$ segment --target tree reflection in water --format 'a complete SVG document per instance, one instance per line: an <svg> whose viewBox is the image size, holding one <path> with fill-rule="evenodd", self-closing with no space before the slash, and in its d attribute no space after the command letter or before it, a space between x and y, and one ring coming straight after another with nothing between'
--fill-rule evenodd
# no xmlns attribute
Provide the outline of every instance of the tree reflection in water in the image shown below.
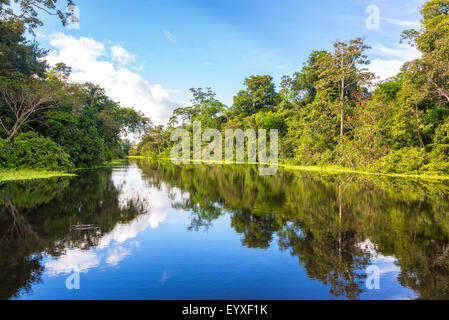
<svg viewBox="0 0 449 320"><path fill-rule="evenodd" d="M32 284L40 280L44 269L42 262L45 253L54 257L62 256L70 249L77 248L84 250L97 246L101 238L107 233L113 229L116 224L131 221L146 210L145 204L136 199L124 204L119 201L119 191L110 180L111 170L97 170L83 173L77 178L59 178L29 182L7 183L0 186L0 299L10 299L29 292Z"/></svg>
<svg viewBox="0 0 449 320"><path fill-rule="evenodd" d="M415 291L419 299L449 299L449 216L448 185L442 182L422 182L411 180L343 175L321 175L281 170L275 177L260 176L258 168L249 166L188 165L176 166L170 163L140 160L132 165L139 167L145 184L162 192L170 199L172 208L190 212L192 221L187 228L195 232L211 228L216 220L225 215L229 215L231 227L242 237L242 245L248 248L263 250L270 248L275 242L281 250L289 252L306 271L309 278L317 280L328 286L333 296L357 300L365 291L366 267L373 264L373 250L365 249L366 243L374 243L378 254L395 257L400 272L398 278L401 285ZM99 245L103 238L120 224L138 222L152 204L145 200L144 190L128 189L129 196L124 196L122 187L112 181L110 168L83 173L77 178L54 179L23 183L7 183L0 186L0 299L14 298L30 290L33 284L39 282L44 271L43 255L62 256L71 249L88 250Z"/></svg>
<svg viewBox="0 0 449 320"><path fill-rule="evenodd" d="M274 238L278 238L279 247L298 257L299 263L304 266L309 277L330 286L330 293L335 296L356 299L365 291L366 267L373 263L372 253L361 245L368 240L376 244L377 252L382 255L396 257L400 269L399 280L401 285L413 289L420 299L449 299L449 184L442 182L431 182L370 176L338 175L319 175L300 172L280 171L276 176L268 177L260 176L257 167L205 165L175 166L169 163L156 163L146 160L139 160L138 164L152 185L157 186L163 183L173 189L179 189L188 195L182 202L174 202L172 206L193 212L190 229L197 230L210 227L216 219L226 212L230 214L232 227L242 235L242 244L249 248L267 249Z"/></svg>

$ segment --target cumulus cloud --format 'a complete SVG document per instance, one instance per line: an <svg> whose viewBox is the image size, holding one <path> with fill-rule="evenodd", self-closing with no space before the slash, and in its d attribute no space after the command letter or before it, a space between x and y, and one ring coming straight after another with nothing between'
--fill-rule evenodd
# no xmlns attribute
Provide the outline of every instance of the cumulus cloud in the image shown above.
<svg viewBox="0 0 449 320"><path fill-rule="evenodd" d="M119 102L124 107L132 107L150 117L157 123L165 123L169 118L172 111L179 103L172 101L168 91L158 84L152 84L133 71L123 66L136 61L135 57L119 45L108 46L91 38L82 37L78 38L60 33L57 33L50 36L50 44L56 49L49 53L47 60L52 65L62 62L72 67L72 72L71 79L76 82L92 82L103 87L111 98ZM120 66L115 66L113 62L117 62Z"/></svg>
<svg viewBox="0 0 449 320"><path fill-rule="evenodd" d="M92 268L97 267L100 263L100 257L95 253L91 251L85 251L78 249L68 249L65 254L55 259L50 261L45 264L46 273L52 276L55 276L61 274L67 274L72 272L75 270L81 272L85 272Z"/></svg>
<svg viewBox="0 0 449 320"><path fill-rule="evenodd" d="M108 233L100 239L98 247L102 249L109 247L111 243L117 243L122 244L131 239L135 238L141 233L149 228L156 229L166 221L168 212L172 207L172 201L182 201L183 195L179 189L172 190L172 199L167 198L168 189L164 184L159 188L151 188L142 178L142 173L138 167L134 165L124 170L119 169L113 172L111 179L115 187L120 190L119 199L119 205L122 209L127 207L130 202L139 203L143 205L146 211L145 213L139 216L129 223L123 224L118 224Z"/></svg>
<svg viewBox="0 0 449 320"><path fill-rule="evenodd" d="M97 246L87 250L83 250L76 248L67 248L64 255L50 259L45 263L46 273L50 276L57 276L63 274L68 274L74 271L85 272L103 265L116 266L133 253L131 247L139 247L139 241L131 241L135 239L142 233L149 229L157 229L162 223L166 222L168 213L172 208L172 202L180 202L184 199L187 199L188 195L183 193L178 189L169 191L168 187L164 183L160 188L150 187L142 177L142 172L135 164L126 169L115 169L111 177L111 181L119 191L119 205L122 209L126 208L130 201L144 203L146 212L127 223L118 223L111 231L100 238ZM160 278L163 284L171 275L167 273Z"/></svg>
<svg viewBox="0 0 449 320"><path fill-rule="evenodd" d="M392 77L396 75L400 72L401 68L405 62L413 60L418 58L422 55L417 49L408 45L400 44L393 47L388 47L380 44L376 44L378 45L373 46L373 52L378 58L372 60L369 68L371 72L375 73L379 80L385 80Z"/></svg>
<svg viewBox="0 0 449 320"><path fill-rule="evenodd" d="M401 60L394 59L390 60L380 59L374 59L369 67L369 70L375 74L378 78L380 81L385 80L394 76L398 74L405 61Z"/></svg>
<svg viewBox="0 0 449 320"><path fill-rule="evenodd" d="M126 65L132 62L136 62L135 56L131 54L125 49L120 45L113 45L115 46L111 46L110 50L111 50L113 60L118 62L122 65Z"/></svg>
<svg viewBox="0 0 449 320"><path fill-rule="evenodd" d="M110 265L116 266L123 260L131 254L131 250L122 246L120 246L110 250L109 251L108 256L106 260L106 263Z"/></svg>

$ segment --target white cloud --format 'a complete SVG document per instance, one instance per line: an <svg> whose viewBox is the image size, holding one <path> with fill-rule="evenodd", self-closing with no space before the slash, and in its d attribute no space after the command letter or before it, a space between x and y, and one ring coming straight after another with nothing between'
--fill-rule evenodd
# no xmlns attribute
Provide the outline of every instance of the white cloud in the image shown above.
<svg viewBox="0 0 449 320"><path fill-rule="evenodd" d="M392 77L396 75L400 72L401 68L405 62L413 60L418 58L422 55L417 49L408 45L399 44L394 47L387 47L378 43L377 45L373 46L373 52L378 58L372 60L369 69L371 72L375 73L379 80L385 80Z"/></svg>
<svg viewBox="0 0 449 320"><path fill-rule="evenodd" d="M116 266L123 260L131 254L131 250L122 246L120 246L110 250L109 251L108 256L106 260L106 263L111 265Z"/></svg>
<svg viewBox="0 0 449 320"><path fill-rule="evenodd" d="M135 58L120 46L113 46L107 48L105 44L98 42L91 38L82 37L78 39L61 33L50 35L50 44L57 49L50 52L47 58L48 62L53 65L57 63L62 62L72 67L72 72L71 79L76 82L92 82L103 87L111 98L121 103L122 107L132 107L142 112L146 115L152 118L155 123L164 123L169 119L171 111L180 104L172 101L167 90L160 85L150 83L139 75L124 67L116 67L110 62L104 59L108 57L108 48L111 52L113 60L123 64L133 62Z"/></svg>
<svg viewBox="0 0 449 320"><path fill-rule="evenodd" d="M401 20L389 18L384 18L382 17L381 19L387 22L395 25L401 27L419 28L420 28L421 25L422 24L416 21L411 21Z"/></svg>
<svg viewBox="0 0 449 320"><path fill-rule="evenodd" d="M163 32L166 37L169 41L174 41L176 40L176 36L174 34L167 30L163 30Z"/></svg>
<svg viewBox="0 0 449 320"><path fill-rule="evenodd" d="M378 252L378 248L376 244L372 243L370 239L367 239L363 242L356 245L365 252L369 254L371 259L372 264L378 267L381 274L396 273L400 273L401 269L397 264L398 260L393 256L385 256L379 253Z"/></svg>
<svg viewBox="0 0 449 320"><path fill-rule="evenodd" d="M376 44L378 45L373 46L373 49L378 55L389 58L395 58L399 59L403 61L409 61L420 57L420 52L414 47L404 44L396 44L393 48L387 47L381 44Z"/></svg>
<svg viewBox="0 0 449 320"><path fill-rule="evenodd" d="M115 45L110 47L110 48L112 55L113 60L118 62L122 65L126 65L132 62L136 62L135 56L131 54L125 49L120 45Z"/></svg>
<svg viewBox="0 0 449 320"><path fill-rule="evenodd" d="M404 62L405 61L392 59L393 60L374 59L376 60L371 61L371 63L369 67L369 70L375 74L379 81L380 80L385 80L395 76L396 75L400 72L400 70L404 63Z"/></svg>
<svg viewBox="0 0 449 320"><path fill-rule="evenodd" d="M97 267L100 263L100 257L95 253L91 251L86 251L78 249L67 249L64 255L61 256L50 261L45 264L46 273L53 276L61 274L67 274L72 272L75 270L82 272L85 272L92 268Z"/></svg>
<svg viewBox="0 0 449 320"><path fill-rule="evenodd" d="M120 190L119 199L119 205L122 209L126 207L130 201L142 203L146 212L127 223L118 223L111 231L100 238L97 246L84 251L78 248L74 248L68 243L64 255L53 258L45 263L46 273L50 276L57 276L61 274L67 274L71 273L75 270L82 272L87 272L91 269L105 264L111 266L117 266L119 263L132 254L130 246L139 247L139 241L131 241L150 228L154 230L167 220L167 214L172 208L172 202L180 202L189 196L183 193L178 189L169 190L165 183L159 188L152 187L143 179L141 170L135 165L125 169L117 169L112 172L111 180L116 188ZM165 273L161 279L162 283L168 280L171 274Z"/></svg>
<svg viewBox="0 0 449 320"><path fill-rule="evenodd" d="M181 201L183 195L179 189L172 190L173 200L167 198L168 188L163 184L160 189L150 187L142 178L142 172L134 165L124 170L118 170L114 171L111 179L115 187L120 190L119 199L119 206L123 209L131 202L142 204L146 211L145 213L139 216L129 223L123 224L118 224L108 233L100 239L98 247L102 249L109 247L111 243L115 242L120 244L124 243L130 239L134 239L141 233L149 228L156 229L166 221L168 212L172 207L172 201Z"/></svg>

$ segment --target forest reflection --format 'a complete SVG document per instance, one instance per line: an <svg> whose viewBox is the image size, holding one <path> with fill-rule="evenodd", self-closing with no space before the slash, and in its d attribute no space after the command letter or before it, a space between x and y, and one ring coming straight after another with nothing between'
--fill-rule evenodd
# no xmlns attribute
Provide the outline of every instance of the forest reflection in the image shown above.
<svg viewBox="0 0 449 320"><path fill-rule="evenodd" d="M344 175L321 175L281 170L276 176L268 177L260 176L257 167L204 165L179 166L146 160L138 160L138 165L153 186L167 185L169 189L181 189L187 196L180 202L173 202L173 207L190 211L192 215L190 229L197 230L210 228L218 217L226 213L230 214L232 226L242 237L242 244L249 248L267 249L276 237L282 250L290 252L306 270L308 276L330 286L332 296L356 299L365 291L366 267L372 263L373 253L365 244L374 243L376 254L384 256L395 256L400 270L398 280L402 286L412 289L420 299L449 299L449 184L442 182L430 182L384 177Z"/></svg>
<svg viewBox="0 0 449 320"><path fill-rule="evenodd" d="M145 160L132 160L130 166L123 169L123 181L117 182L117 174L110 169L102 169L81 173L77 178L64 178L0 185L0 299L12 299L29 292L35 283L39 283L45 270L44 256L60 257L75 249L86 251L101 245L117 225L142 224L141 220L156 203L147 200L143 186L131 187L127 170L134 167L138 172L138 177L145 186L161 191L168 199L171 208L189 212L191 219L187 228L193 232L213 231L214 220L229 214L232 228L242 237L242 245L251 249L265 250L276 243L279 248L297 258L299 265L305 269L308 277L329 286L332 296L357 300L365 291L366 267L373 263L373 253L387 257L394 257L399 271L398 279L401 285L414 291L419 299L449 299L449 187L447 183L346 175L321 175L284 170L272 177L260 176L257 167L245 166L192 165L176 166L168 162ZM161 215L150 221L146 218L145 223L154 226L163 221L166 208L160 207ZM375 244L375 250L368 248L368 244Z"/></svg>
<svg viewBox="0 0 449 320"><path fill-rule="evenodd" d="M99 240L119 223L130 222L145 211L145 204L137 199L133 199L125 203L121 203L119 198L120 192L110 179L111 170L103 169L81 173L77 178L58 178L28 182L7 183L0 186L0 299L11 299L30 292L32 284L40 281L45 268L42 261L45 254L55 257L64 256L69 250L78 249L86 251L99 245Z"/></svg>

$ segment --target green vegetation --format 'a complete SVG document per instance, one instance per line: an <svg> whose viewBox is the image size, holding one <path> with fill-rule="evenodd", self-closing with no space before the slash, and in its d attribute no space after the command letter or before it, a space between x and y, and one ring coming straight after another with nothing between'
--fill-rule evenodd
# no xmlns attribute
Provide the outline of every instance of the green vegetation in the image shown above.
<svg viewBox="0 0 449 320"><path fill-rule="evenodd" d="M251 76L244 81L245 89L237 93L232 106L227 107L218 101L211 89L192 89L193 97L191 106L175 110L168 126L154 128L144 136L140 144L131 150L130 155L168 158L173 144L170 140L171 131L176 128L192 129L194 120L201 122L203 128L215 128L223 133L227 129L278 129L280 134L280 155L283 162L299 166L344 167L351 170L389 174L424 175L449 175L449 48L449 0L429 0L422 8L422 30L408 30L403 33L403 40L407 40L421 51L422 57L404 65L400 74L388 80L379 83L374 81L375 76L365 68L369 63L366 53L369 48L360 38L344 42L336 42L332 51L313 51L301 70L290 76L284 76L278 91L271 76Z"/></svg>
<svg viewBox="0 0 449 320"><path fill-rule="evenodd" d="M0 182L17 181L29 180L46 179L57 177L67 177L74 176L74 174L70 174L59 172L42 171L24 170L9 170L5 171L0 171Z"/></svg>
<svg viewBox="0 0 449 320"><path fill-rule="evenodd" d="M25 36L27 30L31 32L42 23L38 18L39 11L58 16L64 24L69 17L56 7L56 0L30 0L18 1L0 0L0 170L21 170L70 172L76 168L92 167L101 165L106 161L126 157L131 146L130 142L123 138L131 133L137 136L151 125L150 120L134 110L122 107L108 97L103 89L91 83L73 83L68 80L71 71L70 67L60 64L50 68L45 60L47 51L40 48L36 42L28 41ZM9 9L15 3L22 13ZM25 171L21 171L15 175L22 175ZM69 6L73 1L66 1Z"/></svg>
<svg viewBox="0 0 449 320"><path fill-rule="evenodd" d="M109 98L103 89L91 83L77 84L68 81L71 68L61 63L50 68L44 58L48 52L24 37L27 30L31 32L39 25L38 12L43 10L59 17L64 24L68 17L57 6L54 0L20 1L0 0L0 169L7 170L70 171L74 169L100 166L106 162L127 156L168 157L173 144L170 140L171 131L176 128L192 129L194 121L199 121L204 128L214 128L223 132L227 129L278 129L280 133L280 154L282 162L297 166L342 167L352 171L432 176L449 174L449 77L447 66L449 62L449 0L429 0L422 8L422 29L404 31L403 40L408 41L422 51L422 57L405 64L397 76L381 83L374 82L375 75L365 69L369 63L366 54L369 47L359 38L345 42L335 42L332 51L313 51L301 70L283 78L278 90L270 75L249 76L244 82L245 88L235 95L233 105L228 107L216 99L211 89L191 89L193 97L191 106L176 109L167 126L152 126L150 119L130 108L124 108ZM124 137L131 133L142 138L138 146L132 146ZM22 15L10 10L10 3L18 3Z"/></svg>

